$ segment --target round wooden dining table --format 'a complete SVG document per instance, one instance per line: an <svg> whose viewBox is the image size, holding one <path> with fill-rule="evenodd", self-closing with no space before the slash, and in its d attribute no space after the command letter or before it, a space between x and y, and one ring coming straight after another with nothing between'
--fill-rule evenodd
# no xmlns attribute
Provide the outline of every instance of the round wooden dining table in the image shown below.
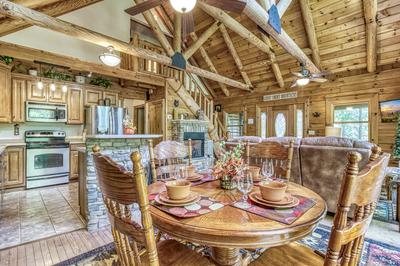
<svg viewBox="0 0 400 266"><path fill-rule="evenodd" d="M235 207L227 205L220 209L203 215L191 218L178 218L163 211L153 206L150 209L154 226L163 232L173 237L195 243L208 246L212 248L212 258L217 265L241 265L242 258L240 254L240 249L264 248L283 245L300 239L312 233L320 221L324 218L327 209L325 201L317 194L311 190L295 183L289 183L288 192L292 194L304 196L315 200L316 204L290 225L271 220ZM236 190L224 190L219 188L219 181L214 181L191 187L191 189L201 194L228 204L239 200L243 195ZM152 194L165 189L165 185L161 181L149 186L149 193ZM254 186L253 191L259 190L258 186Z"/></svg>

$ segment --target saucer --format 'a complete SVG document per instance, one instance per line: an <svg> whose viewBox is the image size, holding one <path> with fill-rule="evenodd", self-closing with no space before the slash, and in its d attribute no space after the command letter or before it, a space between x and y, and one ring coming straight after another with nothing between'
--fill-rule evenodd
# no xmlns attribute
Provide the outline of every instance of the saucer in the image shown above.
<svg viewBox="0 0 400 266"><path fill-rule="evenodd" d="M177 202L177 201L166 198L161 195L165 192L159 194L155 197L155 201L159 204L167 206L176 207L180 207L193 204L199 201L201 197L200 196L198 193L191 193L194 195L191 195L185 199L183 199L187 201L182 202L182 200Z"/></svg>
<svg viewBox="0 0 400 266"><path fill-rule="evenodd" d="M204 176L200 174L195 173L194 175L187 178L185 179L191 182L193 182L201 180Z"/></svg>
<svg viewBox="0 0 400 266"><path fill-rule="evenodd" d="M260 194L256 192L254 192L250 194L249 197L252 201L260 205L268 207L277 208L292 208L297 206L300 202L296 197L291 197L293 198L293 202L290 203L285 205L278 205L275 203L267 203L263 201L261 201L255 197L255 194Z"/></svg>
<svg viewBox="0 0 400 266"><path fill-rule="evenodd" d="M262 197L261 193L254 192L254 197L258 200L263 202L267 204L282 205L287 205L293 203L294 199L293 196L288 193L286 193L284 198L282 200L278 201L271 201L267 200Z"/></svg>

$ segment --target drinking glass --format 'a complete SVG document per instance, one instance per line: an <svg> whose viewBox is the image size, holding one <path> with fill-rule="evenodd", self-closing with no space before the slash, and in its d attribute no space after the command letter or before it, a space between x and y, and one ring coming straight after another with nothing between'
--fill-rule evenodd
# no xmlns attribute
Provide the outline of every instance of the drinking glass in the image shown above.
<svg viewBox="0 0 400 266"><path fill-rule="evenodd" d="M274 166L272 160L265 160L262 165L262 174L265 178L266 176L266 180L271 181L274 174Z"/></svg>
<svg viewBox="0 0 400 266"><path fill-rule="evenodd" d="M248 193L252 190L253 186L253 178L251 173L247 171L245 171L244 174L238 176L237 179L237 187L239 191L243 194L243 199L242 197L243 204L247 205L251 205L247 203L248 197Z"/></svg>
<svg viewBox="0 0 400 266"><path fill-rule="evenodd" d="M178 171L176 172L178 172L178 176L177 179L187 179L188 177L188 171L187 166L180 166L182 167L177 167Z"/></svg>

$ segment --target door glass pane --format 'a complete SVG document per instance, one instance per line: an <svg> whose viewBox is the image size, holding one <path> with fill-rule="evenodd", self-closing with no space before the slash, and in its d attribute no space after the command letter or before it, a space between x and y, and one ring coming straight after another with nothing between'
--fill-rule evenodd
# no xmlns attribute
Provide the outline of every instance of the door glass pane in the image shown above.
<svg viewBox="0 0 400 266"><path fill-rule="evenodd" d="M277 137L281 137L285 136L286 132L286 118L284 114L283 113L279 113L276 115L275 122L275 134Z"/></svg>
<svg viewBox="0 0 400 266"><path fill-rule="evenodd" d="M298 138L302 138L303 136L303 110L301 109L297 109L296 115L297 123L296 121L297 126L296 131L297 131L296 135Z"/></svg>
<svg viewBox="0 0 400 266"><path fill-rule="evenodd" d="M266 112L262 112L261 115L261 136L262 138L266 138L267 136L267 116Z"/></svg>

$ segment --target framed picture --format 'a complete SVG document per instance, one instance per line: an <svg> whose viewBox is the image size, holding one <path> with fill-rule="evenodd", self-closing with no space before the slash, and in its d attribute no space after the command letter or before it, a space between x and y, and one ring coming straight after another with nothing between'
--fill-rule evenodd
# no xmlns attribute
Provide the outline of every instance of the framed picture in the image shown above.
<svg viewBox="0 0 400 266"><path fill-rule="evenodd" d="M222 106L219 104L214 106L214 111L219 112L223 111L222 110Z"/></svg>
<svg viewBox="0 0 400 266"><path fill-rule="evenodd" d="M400 99L396 100L393 100L380 102L381 121L384 122L395 122L397 121L400 114Z"/></svg>

